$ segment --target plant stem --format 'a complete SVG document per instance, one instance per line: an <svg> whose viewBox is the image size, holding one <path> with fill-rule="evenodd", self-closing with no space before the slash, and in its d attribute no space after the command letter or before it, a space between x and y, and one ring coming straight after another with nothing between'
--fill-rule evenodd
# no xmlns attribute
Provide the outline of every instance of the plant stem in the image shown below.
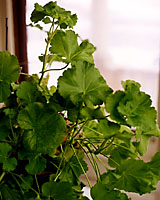
<svg viewBox="0 0 160 200"><path fill-rule="evenodd" d="M60 169L64 160L64 156L68 148L68 143L66 143L66 147L64 151L61 145L62 153L62 157L59 164L56 174L56 178L54 179L55 183L62 172L64 168L61 170Z"/></svg>
<svg viewBox="0 0 160 200"><path fill-rule="evenodd" d="M40 195L40 190L37 178L36 174L35 173L35 179L37 187L37 188ZM39 195L38 194L38 196L39 196Z"/></svg>
<svg viewBox="0 0 160 200"><path fill-rule="evenodd" d="M119 144L113 143L113 145L118 146L126 150L127 150L133 154L141 160L143 160L138 156L140 155L138 155L134 152L133 152L128 148L124 146Z"/></svg>
<svg viewBox="0 0 160 200"><path fill-rule="evenodd" d="M85 176L87 181L90 188L92 187L88 177L79 159L73 146L72 144L71 146L72 148L74 153L81 168Z"/></svg>
<svg viewBox="0 0 160 200"><path fill-rule="evenodd" d="M99 172L99 168L98 168L95 160L92 153L89 154L91 155L94 167L94 169L97 179L98 184L100 179Z"/></svg>
<svg viewBox="0 0 160 200"><path fill-rule="evenodd" d="M48 41L47 39L47 43L45 51L43 63L42 72L41 76L39 80L39 85L40 85L43 78L45 72L45 68L47 63L47 54L49 46L53 38L56 33L59 26L58 24L57 26L53 33L51 34L52 29L54 25L55 24L52 24L49 31L49 35L50 33L51 35L49 39Z"/></svg>
<svg viewBox="0 0 160 200"><path fill-rule="evenodd" d="M22 189L20 184L14 175L12 174L13 179L15 180L20 189L22 194L24 194L24 191Z"/></svg>
<svg viewBox="0 0 160 200"><path fill-rule="evenodd" d="M29 187L32 191L36 193L37 196L39 196L39 193L33 188L25 181L24 180L21 176L15 173L11 172L9 173L12 175L14 175L20 178L23 183Z"/></svg>
<svg viewBox="0 0 160 200"><path fill-rule="evenodd" d="M75 130L73 133L73 136L71 140L71 144L73 140L77 135L78 135L84 126L87 122L86 120L75 134L74 135Z"/></svg>
<svg viewBox="0 0 160 200"><path fill-rule="evenodd" d="M4 172L3 172L0 177L0 182L1 182L6 173Z"/></svg>
<svg viewBox="0 0 160 200"><path fill-rule="evenodd" d="M32 76L26 73L22 73L21 71L20 75L30 76Z"/></svg>
<svg viewBox="0 0 160 200"><path fill-rule="evenodd" d="M95 166L93 163L94 163L91 159L86 151L81 144L77 141L78 143L81 147L85 153L93 168L95 172L95 173L97 177L97 174ZM90 154L91 154L91 153L90 152Z"/></svg>
<svg viewBox="0 0 160 200"><path fill-rule="evenodd" d="M51 71L55 71L62 70L68 67L69 63L67 64L63 67L58 69L50 69L43 71L45 73ZM42 73L41 71L40 73Z"/></svg>
<svg viewBox="0 0 160 200"><path fill-rule="evenodd" d="M103 166L108 172L108 169L104 162L96 155L95 156L99 162L103 165Z"/></svg>
<svg viewBox="0 0 160 200"><path fill-rule="evenodd" d="M118 163L114 160L106 155L102 153L101 154L108 159L112 160L118 167L120 166L119 163Z"/></svg>
<svg viewBox="0 0 160 200"><path fill-rule="evenodd" d="M13 137L13 140L16 144L17 141L17 139L16 135L13 130L11 119L9 119L10 126Z"/></svg>
<svg viewBox="0 0 160 200"><path fill-rule="evenodd" d="M114 140L114 138L112 138L111 142L105 146L105 145L108 140L109 139L105 139L102 143L100 147L95 151L95 154L99 154L101 152L105 149L110 147L112 144Z"/></svg>

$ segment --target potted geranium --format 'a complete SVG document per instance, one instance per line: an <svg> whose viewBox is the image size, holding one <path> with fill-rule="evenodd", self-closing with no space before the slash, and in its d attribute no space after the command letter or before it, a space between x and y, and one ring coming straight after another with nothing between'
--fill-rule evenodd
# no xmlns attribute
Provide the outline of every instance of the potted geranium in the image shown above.
<svg viewBox="0 0 160 200"><path fill-rule="evenodd" d="M44 6L40 6L37 2L31 16L32 26L42 29L42 24L51 26L47 32L45 53L39 57L42 62L42 69L40 69L40 76L36 75L27 75L27 81L19 83L17 81L21 73L17 58L6 51L0 52L0 101L3 105L0 110L0 199L6 200L21 199L29 200L36 199L75 200L79 199L86 200L89 198L83 196L82 188L86 186L79 177L83 175L87 181L87 185L91 188L91 195L94 200L125 200L130 199L125 192L133 192L141 194L149 193L156 188L156 184L160 178L160 153L156 153L151 162L144 162L141 156L146 153L149 140L151 136L159 137L160 133L156 122L157 116L155 108L151 106L151 97L140 90L140 84L129 80L122 82L123 90L119 90L115 92L109 87L94 64L94 60L92 55L96 48L87 40L80 41L78 34L72 30L77 21L77 15L58 6L56 2L49 2ZM46 83L47 79L45 75L50 71L59 69L54 68L54 61L62 62L65 65L61 69L65 70L63 74L58 80L57 88L54 86L48 88ZM83 157L87 157L96 175L97 183L92 186L87 175L88 167ZM101 174L97 160L106 169L105 173ZM107 166L98 155L103 155L108 162Z"/></svg>

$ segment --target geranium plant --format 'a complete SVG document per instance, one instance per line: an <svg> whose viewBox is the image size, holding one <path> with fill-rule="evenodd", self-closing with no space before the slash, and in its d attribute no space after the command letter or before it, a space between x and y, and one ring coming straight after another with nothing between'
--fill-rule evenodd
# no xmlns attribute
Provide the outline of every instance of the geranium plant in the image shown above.
<svg viewBox="0 0 160 200"><path fill-rule="evenodd" d="M43 6L36 3L31 16L32 23L29 25L46 31L46 49L40 57L42 64L42 69L40 69L40 75L30 75L26 74L27 80L18 84L18 80L21 73L19 64L17 58L6 51L0 52L0 101L2 104L0 111L0 199L7 200L31 200L35 199L72 200L86 200L89 198L84 196L82 190L85 185L81 180L79 176L83 175L87 182L87 186L91 188L91 197L95 200L126 200L130 199L125 192L133 192L142 195L156 189L156 185L160 178L160 153L156 153L151 162L144 162L142 156L146 153L149 140L152 136L159 137L160 133L156 122L157 114L155 109L151 104L150 96L140 90L140 84L134 81L128 80L122 82L123 90L119 90L115 92L109 87L94 64L93 54L95 50L95 46L87 40L81 40L78 34L72 30L77 21L77 15L58 6L56 2L50 2ZM57 87L53 86L48 88L47 83L48 77L48 73L54 73L54 70L64 70L63 75L58 78L57 83ZM87 174L88 168L84 158L88 158L88 161L94 170L96 177L96 184L92 185ZM98 162L104 167L105 173L101 174ZM61 69L55 67L57 62L64 63ZM107 166L104 160L98 155L102 155L107 160ZM50 27L47 31L44 28Z"/></svg>

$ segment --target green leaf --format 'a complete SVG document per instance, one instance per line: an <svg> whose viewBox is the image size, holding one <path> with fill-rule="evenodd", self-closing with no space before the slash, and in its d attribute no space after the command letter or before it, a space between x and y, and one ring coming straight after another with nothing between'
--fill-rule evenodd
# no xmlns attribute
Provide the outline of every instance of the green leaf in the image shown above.
<svg viewBox="0 0 160 200"><path fill-rule="evenodd" d="M135 152L131 150L133 149L127 148L125 144L121 144L121 147L117 147L112 150L110 154L110 156L108 162L109 165L114 168L117 168L117 166L121 165L122 162L128 158L134 158L136 157L134 153Z"/></svg>
<svg viewBox="0 0 160 200"><path fill-rule="evenodd" d="M33 175L39 173L41 173L46 167L46 159L40 156L35 156L37 157L32 157L29 159L29 163L28 166L27 164L25 168L28 173Z"/></svg>
<svg viewBox="0 0 160 200"><path fill-rule="evenodd" d="M24 137L24 143L26 147L27 148L38 153L55 153L56 149L59 145L64 139L65 131L65 121L62 116L57 113L53 108L52 109L48 103L48 105L44 105L41 103L34 103L32 104L31 104L23 110L21 110L18 116L18 122L21 128L25 130Z"/></svg>
<svg viewBox="0 0 160 200"><path fill-rule="evenodd" d="M81 116L79 116L83 119L100 119L105 118L105 116L103 108L99 107L94 109L92 108L90 108L86 106L84 107L82 107L82 109L80 111Z"/></svg>
<svg viewBox="0 0 160 200"><path fill-rule="evenodd" d="M74 183L78 181L80 175L83 174L83 171L76 157L74 155L69 161L65 168L62 172L59 178L60 178L61 181L65 182ZM88 169L86 162L82 159L79 158L80 161L85 171L85 173Z"/></svg>
<svg viewBox="0 0 160 200"><path fill-rule="evenodd" d="M17 164L17 162L16 158L9 158L9 155L8 154L12 151L12 147L7 143L0 143L0 163L3 163L3 169L4 171L8 171L8 172L12 171L16 168Z"/></svg>
<svg viewBox="0 0 160 200"><path fill-rule="evenodd" d="M120 113L119 112L117 108L118 107L120 102L123 98L124 96L124 92L120 91L116 91L118 92L113 93L115 94L111 94L107 97L106 102L106 106L105 104L106 110L109 114L110 112L110 118L117 121L118 122L123 123L121 124L126 124L124 116Z"/></svg>
<svg viewBox="0 0 160 200"><path fill-rule="evenodd" d="M133 146L131 142L131 140L134 136L134 133L128 126L122 125L121 124L119 133L115 136L116 140L118 140L118 143L125 143L126 146L130 148L132 146Z"/></svg>
<svg viewBox="0 0 160 200"><path fill-rule="evenodd" d="M83 128L84 134L84 136L94 143L100 143L105 140L103 139L108 139L115 135L119 132L120 128L119 124L117 124L106 119L102 120L97 121L99 122L94 121L90 121L85 124Z"/></svg>
<svg viewBox="0 0 160 200"><path fill-rule="evenodd" d="M0 124L0 140L2 140L6 138L10 133L10 131L8 127L6 125Z"/></svg>
<svg viewBox="0 0 160 200"><path fill-rule="evenodd" d="M96 49L93 45L94 44L92 44L87 40L83 40L79 47L79 48L76 53L72 58L73 61L86 61L93 64L94 62L93 56L91 56L94 52Z"/></svg>
<svg viewBox="0 0 160 200"><path fill-rule="evenodd" d="M84 125L83 130L85 138L88 138L91 142L96 144L101 143L102 140L103 142L103 134L97 130L97 126L98 126L96 121L89 121Z"/></svg>
<svg viewBox="0 0 160 200"><path fill-rule="evenodd" d="M112 122L106 119L107 120L103 119L105 120L99 120L98 127L98 132L102 133L104 138L106 139L111 137L112 136L113 136L118 133L118 132L120 129L120 128L119 124Z"/></svg>
<svg viewBox="0 0 160 200"><path fill-rule="evenodd" d="M122 83L125 90L125 95L123 99L122 98L119 104L118 109L118 110L121 114L125 116L127 124L134 127L140 127L143 132L143 134L152 136L150 135L159 136L160 134L160 132L158 131L156 123L157 115L156 111L154 107L151 107L151 101L150 96L139 90L140 86L139 84L133 81L128 81L130 80L127 81Z"/></svg>
<svg viewBox="0 0 160 200"><path fill-rule="evenodd" d="M92 44L87 41L89 40L83 40L79 47L77 39L78 35L74 33L76 32L69 30L64 31L57 31L51 42L51 44L50 51L54 54L55 54L60 58L61 56L61 60L62 62L71 63L73 64L78 61L86 61L93 64L94 62L93 57L92 55L95 50L95 48ZM55 57L56 59L57 61L57 57ZM52 59L53 61L53 58Z"/></svg>
<svg viewBox="0 0 160 200"><path fill-rule="evenodd" d="M66 59L69 63L73 54L74 55L75 54L78 47L77 37L79 36L73 31L69 30L68 30L66 32L62 31L57 31L57 32L53 38L51 44L50 51L55 54L56 54L61 57L66 57Z"/></svg>
<svg viewBox="0 0 160 200"><path fill-rule="evenodd" d="M140 142L138 144L137 149L140 154L140 155L144 155L147 151L148 150L148 146L150 138L150 136L146 135L141 135L140 138Z"/></svg>
<svg viewBox="0 0 160 200"><path fill-rule="evenodd" d="M73 28L73 27L76 23L77 22L77 18L76 14L71 15L71 12L64 9L58 6L56 2L50 2L43 6L42 6L37 3L35 5L35 9L33 11L31 15L31 21L35 23L40 22L38 21L43 21L45 23L50 23L48 19L48 17L55 19L51 21L53 21L57 24L59 24L61 28L65 28L70 27L68 28ZM47 17L47 21L46 19Z"/></svg>
<svg viewBox="0 0 160 200"><path fill-rule="evenodd" d="M47 197L54 197L56 192L56 187L57 183L55 182L47 182L43 184L42 187L42 194Z"/></svg>
<svg viewBox="0 0 160 200"><path fill-rule="evenodd" d="M16 158L7 158L3 163L3 170L4 170L9 172L15 170L17 165L17 161Z"/></svg>
<svg viewBox="0 0 160 200"><path fill-rule="evenodd" d="M82 197L81 200L90 200L86 197Z"/></svg>
<svg viewBox="0 0 160 200"><path fill-rule="evenodd" d="M20 192L14 189L9 188L7 184L1 184L0 186L0 190L1 198L4 200L22 200L22 197L20 196Z"/></svg>
<svg viewBox="0 0 160 200"><path fill-rule="evenodd" d="M43 19L43 22L46 24L52 23L50 18L48 17L47 17Z"/></svg>
<svg viewBox="0 0 160 200"><path fill-rule="evenodd" d="M37 89L36 85L32 82L28 82L24 81L26 82L21 82L21 83L17 91L17 98L18 96L21 100L22 105L26 105L32 103L33 103L38 99L37 96L40 96L40 92Z"/></svg>
<svg viewBox="0 0 160 200"><path fill-rule="evenodd" d="M65 99L70 99L72 103L76 104L84 102L88 107L95 105L99 105L103 103L105 100L108 94L111 93L111 89L106 85L106 82L100 74L98 70L93 65L86 62L78 62L77 65L65 71L62 77L59 78L58 83L58 90L61 96Z"/></svg>
<svg viewBox="0 0 160 200"><path fill-rule="evenodd" d="M106 188L106 185L99 183L98 183L93 187L91 189L91 195L94 200L103 200L101 199L110 200L130 200L132 199L128 198L126 194L119 192L121 191L115 190L111 190L111 191Z"/></svg>
<svg viewBox="0 0 160 200"><path fill-rule="evenodd" d="M148 163L149 168L153 173L153 174L157 175L160 180L160 169L159 171L160 167L160 152L157 152L152 159L151 162Z"/></svg>
<svg viewBox="0 0 160 200"><path fill-rule="evenodd" d="M12 147L7 143L0 143L0 161L1 163L5 161L5 160L8 156L8 154L12 149Z"/></svg>
<svg viewBox="0 0 160 200"><path fill-rule="evenodd" d="M25 189L23 190L28 191L31 187L33 183L33 177L31 176L27 176L25 177L21 177L22 180L21 185L22 189Z"/></svg>
<svg viewBox="0 0 160 200"><path fill-rule="evenodd" d="M2 52L0 52L0 102L3 102L7 100L7 98L10 94L10 84L13 82L17 81L19 77L19 71L20 69L17 58L9 53L10 52L4 51Z"/></svg>
<svg viewBox="0 0 160 200"><path fill-rule="evenodd" d="M156 185L158 181L157 176L156 174L155 176L149 168L147 163L145 163L141 160L138 160L130 159L128 160L124 160L123 163L121 163L119 167L116 168L116 170L109 171L105 174L102 177L102 183L105 184L108 189L112 189L116 188L120 190L123 190L129 192L133 192L141 194L149 193L153 190L156 189Z"/></svg>
<svg viewBox="0 0 160 200"><path fill-rule="evenodd" d="M47 182L42 185L42 194L47 197L52 197L57 200L70 200L75 199L74 196L71 184L66 182L58 182L60 183L52 182Z"/></svg>

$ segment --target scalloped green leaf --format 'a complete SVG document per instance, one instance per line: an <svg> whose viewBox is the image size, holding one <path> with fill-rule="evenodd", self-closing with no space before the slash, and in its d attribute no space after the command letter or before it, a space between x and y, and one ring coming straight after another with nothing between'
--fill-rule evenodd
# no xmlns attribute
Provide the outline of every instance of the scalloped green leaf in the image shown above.
<svg viewBox="0 0 160 200"><path fill-rule="evenodd" d="M21 196L19 191L9 187L7 184L4 183L0 185L0 187L1 199L8 200L22 200L22 196Z"/></svg>
<svg viewBox="0 0 160 200"><path fill-rule="evenodd" d="M99 120L98 127L98 131L102 133L104 138L106 139L111 137L118 133L118 132L120 129L120 125L116 123L110 121L106 119L102 120Z"/></svg>
<svg viewBox="0 0 160 200"><path fill-rule="evenodd" d="M31 157L29 160L29 164L27 164L25 168L28 173L33 175L39 173L41 173L46 167L46 159L40 156L35 156L37 157Z"/></svg>
<svg viewBox="0 0 160 200"><path fill-rule="evenodd" d="M158 128L156 123L157 117L157 113L154 107L151 106L151 101L150 96L141 91L140 90L140 84L134 81L128 80L124 82L122 82L122 83L124 90L125 91L118 91L113 94L109 95L109 96L106 101L106 111L110 113L110 115L111 119L116 120L116 121L121 123L122 124L126 124L131 127L136 127L141 130L142 134L150 136L160 136L160 132Z"/></svg>
<svg viewBox="0 0 160 200"><path fill-rule="evenodd" d="M76 198L74 198L74 193L72 187L72 185L70 183L66 182L58 182L60 183L52 182L47 182L42 185L42 194L47 197L52 197L57 200L76 200Z"/></svg>
<svg viewBox="0 0 160 200"><path fill-rule="evenodd" d="M51 105L44 105L41 103L35 103L31 104L27 107L25 109L21 110L18 116L18 122L21 128L25 130L24 137L24 145L31 150L36 152L43 153L47 153L54 154L58 146L64 139L65 132L66 126L65 121L61 115L57 113L54 109L49 106Z"/></svg>
<svg viewBox="0 0 160 200"><path fill-rule="evenodd" d="M58 83L58 90L60 94L64 99L68 99L69 100L74 104L82 103L83 102L89 107L95 105L99 105L103 103L108 95L108 94L112 92L113 91L109 88L104 79L100 74L100 73L97 68L95 68L92 64L85 62L78 62L75 66L70 69L68 69L64 72L62 77L59 78Z"/></svg>
<svg viewBox="0 0 160 200"><path fill-rule="evenodd" d="M93 54L96 49L88 40L83 40L79 47L77 39L78 35L74 33L76 32L69 30L65 30L67 31L57 31L51 42L51 44L50 51L55 55L57 55L57 57L55 57L55 61L59 61L61 60L62 62L71 63L73 64L78 61L86 61L93 64L94 62L92 54ZM52 56L52 61L54 60Z"/></svg>
<svg viewBox="0 0 160 200"><path fill-rule="evenodd" d="M157 113L154 107L151 106L151 101L150 96L140 91L140 84L134 81L130 81L128 80L124 82L122 82L122 84L125 90L125 95L123 99L121 99L121 100L117 109L118 109L119 113L120 113L124 116L125 116L127 124L134 127L140 127L143 132L143 134L150 135L160 136L160 132L158 130L156 125Z"/></svg>
<svg viewBox="0 0 160 200"><path fill-rule="evenodd" d="M150 170L150 166L154 167L158 165L150 165L141 160L129 159L130 160L125 160L115 169L117 170L110 170L106 173L102 175L102 183L106 185L107 188L111 190L115 188L121 190L123 190L127 192L133 192L138 193L141 195L146 193L150 193L152 190L156 189L156 186L158 182L159 178L157 175L153 173L153 168L152 171Z"/></svg>
<svg viewBox="0 0 160 200"><path fill-rule="evenodd" d="M117 107L118 107L121 100L124 96L125 95L123 91L117 90L119 91L114 92L116 93L111 94L107 97L105 107L107 112L110 113L110 118L114 120L123 124L126 124L124 116L119 112L118 111Z"/></svg>
<svg viewBox="0 0 160 200"><path fill-rule="evenodd" d="M35 7L31 15L31 21L35 23L40 22L38 21L43 21L45 23L52 23L49 19L48 17L50 17L54 19L54 23L58 24L62 28L66 29L67 27L72 28L76 25L77 21L77 15L75 14L72 15L70 11L66 11L65 9L58 6L56 2L51 1L43 6L42 6L37 3L36 2Z"/></svg>
<svg viewBox="0 0 160 200"><path fill-rule="evenodd" d="M81 174L85 174L84 173L76 157L74 155L69 161L65 168L62 172L59 178L60 178L61 181L66 182L73 184L74 182L74 184L78 181L79 181L78 179ZM80 162L83 167L84 171L86 172L88 171L88 167L86 162L82 159L79 158Z"/></svg>
<svg viewBox="0 0 160 200"><path fill-rule="evenodd" d="M16 158L12 157L14 158L7 158L3 163L3 170L7 171L8 172L15 170L17 165L17 161Z"/></svg>
<svg viewBox="0 0 160 200"><path fill-rule="evenodd" d="M17 96L21 101L22 105L27 105L31 103L38 102L45 102L45 98L43 97L41 92L38 89L38 85L37 87L36 83L32 82L28 82L24 81L26 82L21 82L21 84L20 84L18 89L17 90Z"/></svg>
<svg viewBox="0 0 160 200"><path fill-rule="evenodd" d="M2 162L2 164L7 157L8 157L8 153L12 150L12 147L7 143L0 143L0 162Z"/></svg>
<svg viewBox="0 0 160 200"><path fill-rule="evenodd" d="M0 102L4 102L10 94L10 84L13 82L17 81L19 77L19 73L20 69L17 58L9 53L10 52L4 51L2 52L0 52Z"/></svg>
<svg viewBox="0 0 160 200"><path fill-rule="evenodd" d="M105 184L99 183L95 184L97 185L93 185L95 186L91 188L91 195L94 200L104 200L102 199L109 200L131 200L131 198L128 198L126 194L123 193L118 190L109 190L107 189Z"/></svg>

